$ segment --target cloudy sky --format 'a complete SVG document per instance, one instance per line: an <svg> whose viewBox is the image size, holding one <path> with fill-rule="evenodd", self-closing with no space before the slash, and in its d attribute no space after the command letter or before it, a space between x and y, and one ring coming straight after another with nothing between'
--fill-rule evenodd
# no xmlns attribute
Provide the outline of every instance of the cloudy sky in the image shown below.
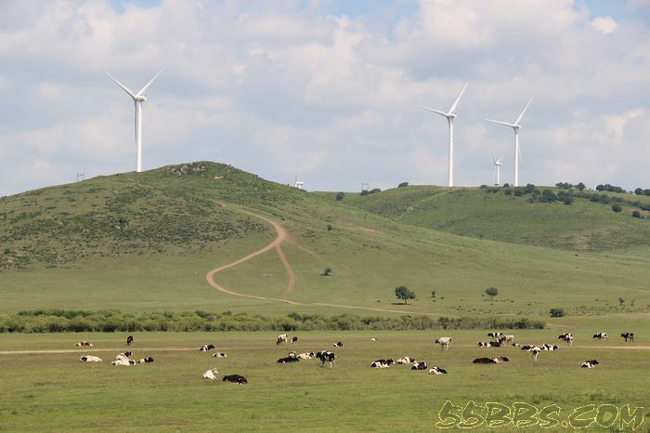
<svg viewBox="0 0 650 433"><path fill-rule="evenodd" d="M108 71L136 91L164 66L165 70L149 90L144 117L143 169L196 160L222 161L280 183L293 183L296 167L308 190L359 190L362 181L383 189L401 183L446 185L447 175L447 123L442 117L418 108L420 104L446 111L466 81L470 82L455 119L455 184L478 185L492 182L492 155L503 156L502 180L512 182L513 136L511 129L485 122L485 117L513 122L531 96L535 98L522 123L520 182L547 185L561 181L616 184L629 189L650 185L650 0L605 1L573 0L411 0L227 1L146 0L129 2L113 0L41 1L0 0L0 196L75 180L77 172L86 172L86 177L131 171L135 168L133 101L103 74Z"/></svg>

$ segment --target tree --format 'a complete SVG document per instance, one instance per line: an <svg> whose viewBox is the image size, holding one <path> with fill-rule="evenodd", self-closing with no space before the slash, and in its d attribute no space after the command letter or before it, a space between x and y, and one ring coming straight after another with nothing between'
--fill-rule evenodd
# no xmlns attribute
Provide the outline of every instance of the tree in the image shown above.
<svg viewBox="0 0 650 433"><path fill-rule="evenodd" d="M327 269L326 267L321 275L324 276L329 276L331 274L332 270L331 268L327 267Z"/></svg>
<svg viewBox="0 0 650 433"><path fill-rule="evenodd" d="M434 290L432 291L431 292L431 298L435 298L436 296L436 291Z"/></svg>
<svg viewBox="0 0 650 433"><path fill-rule="evenodd" d="M335 197L336 201L342 201L344 199L345 195L345 193L343 192L338 192Z"/></svg>
<svg viewBox="0 0 650 433"><path fill-rule="evenodd" d="M409 183L407 182L401 182L398 186L398 188L401 188L409 186Z"/></svg>
<svg viewBox="0 0 650 433"><path fill-rule="evenodd" d="M580 191L584 191L586 188L585 184L582 182L581 182L577 184L577 189Z"/></svg>
<svg viewBox="0 0 650 433"><path fill-rule="evenodd" d="M621 307L622 307L625 301L625 299L621 297L619 297L618 300Z"/></svg>
<svg viewBox="0 0 650 433"><path fill-rule="evenodd" d="M612 210L617 213L622 211L622 208L620 204L616 203L612 205Z"/></svg>
<svg viewBox="0 0 650 433"><path fill-rule="evenodd" d="M635 194L638 195L642 195L644 194L644 190L641 188L636 188L634 191Z"/></svg>
<svg viewBox="0 0 650 433"><path fill-rule="evenodd" d="M395 288L395 296L399 299L403 300L405 305L409 299L415 299L416 297L415 293L408 289L407 287L402 285Z"/></svg>
<svg viewBox="0 0 650 433"><path fill-rule="evenodd" d="M565 312L564 309L560 308L551 308L550 311L550 317L563 317L565 316Z"/></svg>
<svg viewBox="0 0 650 433"><path fill-rule="evenodd" d="M489 287L484 290L485 294L487 294L490 298L491 299L498 294L498 289L494 287Z"/></svg>

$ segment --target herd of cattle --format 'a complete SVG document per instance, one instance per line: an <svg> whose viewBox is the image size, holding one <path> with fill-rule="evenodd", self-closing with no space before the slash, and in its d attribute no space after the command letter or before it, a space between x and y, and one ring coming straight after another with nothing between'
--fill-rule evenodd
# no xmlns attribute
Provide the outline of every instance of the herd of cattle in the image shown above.
<svg viewBox="0 0 650 433"><path fill-rule="evenodd" d="M536 361L539 354L544 351L558 351L559 346L550 344L534 345L517 343L514 335L494 331L487 334L493 341L481 341L477 343L479 348L492 348L506 346L512 346L531 353L532 359ZM328 362L330 369L334 367L337 358L335 354L328 350L297 353L293 350L285 357L280 358L276 362L280 364L296 363L304 360L319 359L322 367ZM427 370L428 367L426 361L419 361L412 357L402 357L396 360L390 359L377 359L370 364L370 368L384 369L396 364L409 365L411 370ZM129 350L117 355L115 360L110 363L114 366L129 366L155 362L152 357L132 359L133 353ZM475 358L472 363L476 364L494 364L508 362L509 358L504 356ZM230 382L236 384L247 384L248 380L243 376L236 374L222 376L222 381ZM276 345L285 344L297 344L298 338L294 335L290 340L288 334L280 334L276 340ZM438 337L434 343L440 345L442 350L448 350L452 342L452 337ZM217 367L203 373L202 378L216 381L218 372ZM80 362L98 363L103 361L99 357L88 355L80 356ZM574 336L570 333L559 334L558 339L570 345L574 342ZM434 366L428 370L429 374L436 375L447 374L446 370L442 367ZM581 364L581 368L593 368L600 363L596 360L586 360ZM200 352L210 352L216 348L213 344L207 344L199 347ZM634 341L634 333L626 332L621 335L625 342ZM604 332L599 332L593 335L593 339L599 340L608 338L608 334ZM85 341L75 343L74 347L93 347L92 343ZM227 354L223 352L214 352L211 357L226 358ZM133 336L127 336L127 346L132 346L134 342ZM343 342L333 342L333 346L338 348L343 347ZM371 341L376 342L377 338L371 338Z"/></svg>

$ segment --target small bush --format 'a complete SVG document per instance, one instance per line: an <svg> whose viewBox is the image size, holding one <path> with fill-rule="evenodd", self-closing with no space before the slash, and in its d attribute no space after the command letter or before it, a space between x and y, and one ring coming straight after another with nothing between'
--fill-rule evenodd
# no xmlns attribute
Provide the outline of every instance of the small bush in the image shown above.
<svg viewBox="0 0 650 433"><path fill-rule="evenodd" d="M335 197L336 201L342 201L344 199L345 195L345 193L343 192L338 192Z"/></svg>
<svg viewBox="0 0 650 433"><path fill-rule="evenodd" d="M632 213L632 216L635 218L640 218L642 217L640 212L638 210L634 210Z"/></svg>
<svg viewBox="0 0 650 433"><path fill-rule="evenodd" d="M330 276L330 275L332 271L332 269L328 267L327 268L326 267L321 275L324 276Z"/></svg>
<svg viewBox="0 0 650 433"><path fill-rule="evenodd" d="M622 211L622 208L620 204L616 203L611 206L613 212L618 213Z"/></svg>
<svg viewBox="0 0 650 433"><path fill-rule="evenodd" d="M407 182L403 182L399 184L398 187L399 188L401 188L409 186L409 183Z"/></svg>
<svg viewBox="0 0 650 433"><path fill-rule="evenodd" d="M551 308L550 311L550 317L556 318L559 317L563 317L565 316L565 312L563 308Z"/></svg>

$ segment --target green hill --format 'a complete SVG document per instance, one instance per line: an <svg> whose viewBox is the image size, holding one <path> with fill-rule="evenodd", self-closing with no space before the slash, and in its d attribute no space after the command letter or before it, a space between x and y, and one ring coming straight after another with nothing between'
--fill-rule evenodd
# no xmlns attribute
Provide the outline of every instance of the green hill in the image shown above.
<svg viewBox="0 0 650 433"><path fill-rule="evenodd" d="M497 314L546 316L551 307L565 308L569 314L647 313L650 303L650 256L645 249L609 254L594 252L582 253L494 241L445 233L369 212L346 204L367 199L376 200L418 191L428 195L427 188L409 188L338 201L261 179L227 165L199 162L170 166L138 174L130 173L96 178L73 184L47 188L0 199L0 300L0 313L39 308L119 309L125 312L156 311L227 311L272 314L290 312L383 315L397 312L448 315L480 315ZM277 235L269 221L282 225L289 238L242 263L215 274L214 281L232 293L221 292L207 284L206 273L266 247ZM458 190L470 206L472 200L491 201L510 199L476 190ZM395 300L394 288L404 284L418 296L406 306ZM499 295L491 301L482 293L487 286L498 287ZM541 206L558 206L561 211L578 208L556 204L534 203ZM333 269L330 276L321 276L326 267Z"/></svg>
<svg viewBox="0 0 650 433"><path fill-rule="evenodd" d="M536 187L534 192L526 192L526 188L520 188L518 194L515 188L458 188L452 189L429 186L409 186L367 195L346 194L343 203L404 223L468 237L580 251L603 251L642 246L650 246L650 220L642 217L650 217L650 197L640 197L628 194L600 193L593 191L566 191L548 187ZM611 207L618 203L621 207L621 212L614 212ZM566 196L571 197L566 205L561 198ZM334 200L335 194L329 192L326 197ZM634 211L639 212L640 219L632 216Z"/></svg>

